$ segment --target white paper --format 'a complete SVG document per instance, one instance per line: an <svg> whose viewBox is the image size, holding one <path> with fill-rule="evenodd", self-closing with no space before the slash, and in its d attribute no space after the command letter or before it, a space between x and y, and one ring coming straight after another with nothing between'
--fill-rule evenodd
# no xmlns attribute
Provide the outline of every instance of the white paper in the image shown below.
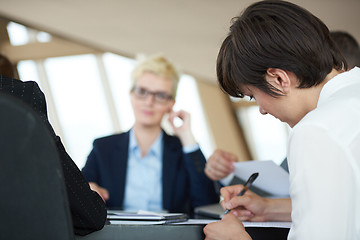
<svg viewBox="0 0 360 240"><path fill-rule="evenodd" d="M164 224L167 222L165 221L134 221L118 220L109 220L110 224L115 225L159 225Z"/></svg>
<svg viewBox="0 0 360 240"><path fill-rule="evenodd" d="M184 222L172 223L170 224L175 225L206 225L210 223L220 221L220 219L188 219L188 220Z"/></svg>
<svg viewBox="0 0 360 240"><path fill-rule="evenodd" d="M290 228L291 226L291 222L242 222L245 228L246 227L265 227L282 228Z"/></svg>
<svg viewBox="0 0 360 240"><path fill-rule="evenodd" d="M291 226L291 222L270 222L272 221L266 222L251 222L246 221L242 222L245 227L264 227L283 228L290 228ZM189 220L185 222L176 223L172 223L170 224L177 225L205 225L213 222L217 222L221 220L213 219L189 219Z"/></svg>
<svg viewBox="0 0 360 240"><path fill-rule="evenodd" d="M282 167L278 165L273 161L269 160L270 161L255 161L235 162L235 170L234 172L237 177L245 181L254 173L258 171L259 175L252 185L277 197L289 197L289 174Z"/></svg>

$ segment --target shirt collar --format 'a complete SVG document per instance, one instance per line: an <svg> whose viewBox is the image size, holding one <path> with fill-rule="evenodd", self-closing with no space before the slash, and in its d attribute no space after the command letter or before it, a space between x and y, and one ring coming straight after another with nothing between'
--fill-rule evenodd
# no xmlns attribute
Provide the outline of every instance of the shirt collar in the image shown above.
<svg viewBox="0 0 360 240"><path fill-rule="evenodd" d="M161 131L159 135L155 141L152 145L149 151L149 153L151 153L155 155L156 156L161 156L162 149L162 145L161 145L163 137L163 131ZM139 150L139 148L135 135L133 128L130 130L129 139L129 151L134 151Z"/></svg>
<svg viewBox="0 0 360 240"><path fill-rule="evenodd" d="M339 74L328 81L324 86L321 91L320 96L318 102L318 106L322 104L323 103L327 102L328 98L336 92L340 91L343 88L349 85L355 84L359 81L358 77L353 77L356 76L360 76L360 68L356 67L354 67L354 68L348 71Z"/></svg>

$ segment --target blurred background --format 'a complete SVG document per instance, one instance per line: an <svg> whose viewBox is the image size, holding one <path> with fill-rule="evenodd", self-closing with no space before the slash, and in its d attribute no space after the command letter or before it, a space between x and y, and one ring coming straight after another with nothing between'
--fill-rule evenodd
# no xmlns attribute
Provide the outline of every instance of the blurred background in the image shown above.
<svg viewBox="0 0 360 240"><path fill-rule="evenodd" d="M230 98L217 87L215 66L218 50L228 31L232 18L239 14L246 6L256 1L214 0L181 0L177 1L165 0L99 0L0 0L0 53L4 54L16 65L19 77L23 81L33 80L39 83L47 98L49 118L57 133L62 139L69 153L80 168L84 165L93 140L98 137L127 130L133 125L133 118L129 100L130 73L138 57L143 55L162 54L173 62L182 73L175 109L184 109L192 113L192 126L194 134L207 158L218 147L236 154L240 161L253 160L272 160L279 163L286 157L287 139L290 129L284 124L270 116L262 116L259 112L256 103ZM360 0L298 0L293 2L309 10L326 23L330 30L340 30L350 32L360 43ZM165 123L164 128L169 131Z"/></svg>

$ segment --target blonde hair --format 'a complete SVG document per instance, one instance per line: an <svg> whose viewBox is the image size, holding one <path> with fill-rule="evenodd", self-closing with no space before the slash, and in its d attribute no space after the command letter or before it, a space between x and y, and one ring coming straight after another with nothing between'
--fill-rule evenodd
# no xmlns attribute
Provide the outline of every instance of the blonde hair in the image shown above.
<svg viewBox="0 0 360 240"><path fill-rule="evenodd" d="M138 64L132 72L131 77L131 87L132 89L135 85L137 80L143 73L148 72L152 73L160 77L162 77L172 81L173 85L172 91L172 95L175 99L179 80L179 74L177 70L173 64L169 62L166 58L160 55L156 55L147 58L139 62Z"/></svg>

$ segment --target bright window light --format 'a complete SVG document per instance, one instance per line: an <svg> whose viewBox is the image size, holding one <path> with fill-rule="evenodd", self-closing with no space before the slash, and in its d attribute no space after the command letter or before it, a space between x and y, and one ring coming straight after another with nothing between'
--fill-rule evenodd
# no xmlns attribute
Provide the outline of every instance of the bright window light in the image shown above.
<svg viewBox="0 0 360 240"><path fill-rule="evenodd" d="M135 65L135 61L131 59L114 54L110 53L105 53L103 56L104 62L112 93L118 116L120 123L121 131L126 131L130 129L134 123L135 119L134 118L129 95L131 82L130 77L132 71Z"/></svg>
<svg viewBox="0 0 360 240"><path fill-rule="evenodd" d="M13 22L9 22L7 26L8 35L9 35L10 44L15 46L19 45L23 45L28 43L29 41L29 35L26 27L20 24L15 23Z"/></svg>
<svg viewBox="0 0 360 240"><path fill-rule="evenodd" d="M191 127L195 138L199 144L203 153L207 159L213 153L214 149L214 144L208 127L206 118L204 113L203 108L199 94L195 79L191 76L187 75L182 75L179 84L177 92L176 101L174 108L175 111L182 109L190 113L191 115Z"/></svg>
<svg viewBox="0 0 360 240"><path fill-rule="evenodd" d="M253 106L251 107L243 108L238 111L238 117L241 124L244 130L245 135L248 142L250 146L250 150L255 160L272 160L279 165L284 159L286 157L288 133L286 125L270 115L262 115L259 111L258 106Z"/></svg>
<svg viewBox="0 0 360 240"><path fill-rule="evenodd" d="M59 118L63 130L64 138L67 144L69 154L73 159L80 169L83 167L92 147L92 141L96 138L113 133L113 126L110 118L108 109L96 62L95 56L91 55L82 55L78 56L72 56L46 59L45 66L49 80L49 82Z"/></svg>
<svg viewBox="0 0 360 240"><path fill-rule="evenodd" d="M19 75L19 78L23 81L36 81L39 85L41 89L41 86L39 82L39 78L34 61L32 60L26 60L18 62L17 67Z"/></svg>
<svg viewBox="0 0 360 240"><path fill-rule="evenodd" d="M36 35L36 37L37 41L42 42L50 42L52 38L52 37L49 33L43 32L38 32Z"/></svg>

